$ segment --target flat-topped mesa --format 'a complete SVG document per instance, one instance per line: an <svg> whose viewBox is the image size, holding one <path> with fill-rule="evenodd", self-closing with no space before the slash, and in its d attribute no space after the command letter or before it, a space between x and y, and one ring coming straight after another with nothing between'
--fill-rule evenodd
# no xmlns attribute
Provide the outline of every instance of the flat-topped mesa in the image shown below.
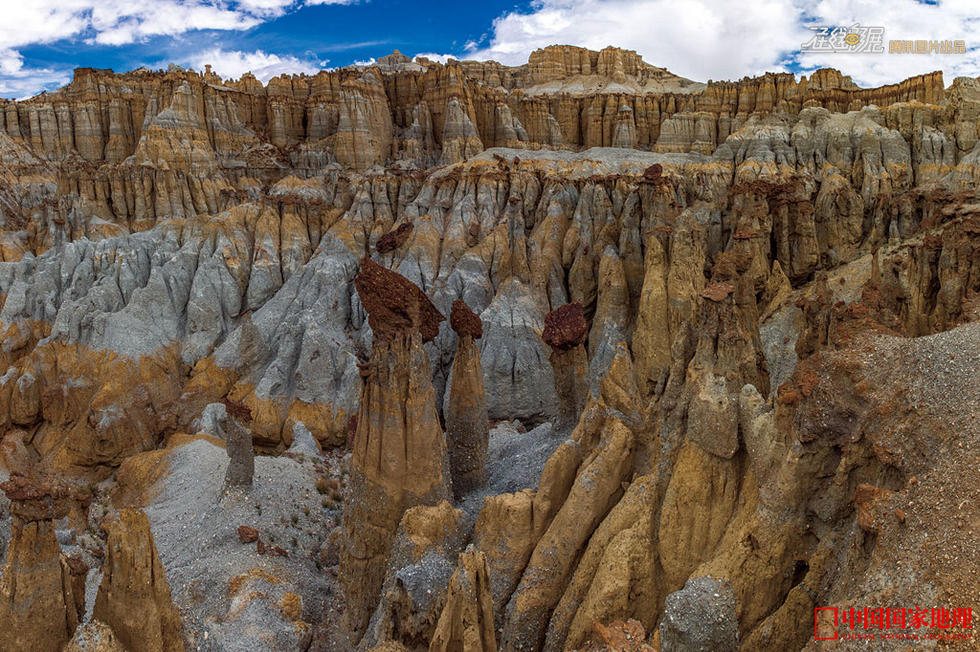
<svg viewBox="0 0 980 652"><path fill-rule="evenodd" d="M239 402L226 398L222 401L225 407L225 417L220 424L221 433L226 443L226 449L229 459L225 480L226 486L251 486L254 474L254 451L251 432L248 428L248 424L252 422L252 415L249 407Z"/></svg>
<svg viewBox="0 0 980 652"><path fill-rule="evenodd" d="M489 425L480 352L475 340L482 337L483 330L481 318L473 312L462 299L457 299L452 305L449 323L458 336L457 348L452 368L448 402L445 412L446 424L446 437L454 492L457 499L469 491L482 485L486 478L486 465L489 431Z"/></svg>
<svg viewBox="0 0 980 652"><path fill-rule="evenodd" d="M67 87L21 101L0 100L0 130L43 160L67 163L77 155L89 162L118 165L135 154L144 173L156 178L152 192L133 180L129 167L104 171L110 182L106 190L79 189L116 221L175 216L218 212L227 178L262 175L265 146L308 148L303 161L318 161L307 171L319 175L333 161L356 172L397 163L426 168L439 162L454 163L486 148L511 146L583 148L621 146L664 152L712 152L753 115L796 114L810 106L841 113L873 104L884 110L893 103L920 102L937 105L947 99L941 71L876 88L859 88L836 70L821 70L800 79L789 73L772 73L735 81L695 82L643 61L636 52L610 47L598 52L570 46L552 46L533 52L525 65L506 66L494 61L449 61L444 64L392 54L369 66L351 66L310 75L280 75L264 85L249 73L236 80L222 80L214 73L173 68L165 72L142 69L123 73L84 68ZM956 140L956 158L968 154L975 139L975 125L965 113ZM179 175L188 165L209 179L203 190L185 186ZM176 132L194 124L194 139L181 139Z"/></svg>
<svg viewBox="0 0 980 652"><path fill-rule="evenodd" d="M62 557L55 533L54 520L68 515L72 492L67 486L52 477L14 475L0 486L11 501L10 511L13 516L12 536L7 553L7 562L0 581L0 650L37 650L41 652L59 652L72 636L81 616L79 608L84 602L76 597L72 570L66 558Z"/></svg>
<svg viewBox="0 0 980 652"><path fill-rule="evenodd" d="M584 345L588 332L588 326L581 303L574 301L546 314L542 340L552 348L550 359L554 372L556 394L559 400L559 413L557 419L556 429L561 430L573 427L585 405L588 393L588 384L586 376L588 368L587 354Z"/></svg>
<svg viewBox="0 0 980 652"><path fill-rule="evenodd" d="M345 625L354 644L362 638L380 594L389 552L404 511L416 505L433 505L451 496L446 440L437 415L428 354L421 344L435 337L443 317L420 288L402 276L365 258L354 282L375 336L369 361L361 367L362 385L350 465L350 485L344 501L340 561L340 579L346 602Z"/></svg>
<svg viewBox="0 0 980 652"><path fill-rule="evenodd" d="M368 316L369 324L376 338L390 340L417 330L425 343L435 338L439 330L439 325L445 318L421 289L402 275L385 268L368 258L364 258L359 272L355 278L355 287Z"/></svg>

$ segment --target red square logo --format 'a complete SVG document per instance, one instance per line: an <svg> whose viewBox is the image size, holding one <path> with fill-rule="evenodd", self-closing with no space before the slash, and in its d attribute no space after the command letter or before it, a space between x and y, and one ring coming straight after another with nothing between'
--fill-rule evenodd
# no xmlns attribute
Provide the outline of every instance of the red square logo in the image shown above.
<svg viewBox="0 0 980 652"><path fill-rule="evenodd" d="M837 607L814 607L814 640L838 640L838 635L837 629L838 625L838 612Z"/></svg>

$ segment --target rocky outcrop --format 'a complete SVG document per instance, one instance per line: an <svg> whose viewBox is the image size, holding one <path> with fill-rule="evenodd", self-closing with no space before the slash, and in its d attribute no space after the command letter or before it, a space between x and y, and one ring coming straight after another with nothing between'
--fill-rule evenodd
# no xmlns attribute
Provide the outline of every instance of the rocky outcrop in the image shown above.
<svg viewBox="0 0 980 652"><path fill-rule="evenodd" d="M448 498L451 491L445 439L436 410L429 363L421 342L436 335L439 320L444 319L424 293L407 279L366 259L355 282L375 336L369 361L361 367L363 380L357 425L352 446L350 487L345 497L340 562L340 577L346 601L345 621L354 640L360 640L379 597L388 556L398 525L407 509L416 505L431 505Z"/></svg>
<svg viewBox="0 0 980 652"><path fill-rule="evenodd" d="M546 315L542 338L552 349L550 361L554 371L555 383L555 391L559 401L559 409L556 428L560 430L568 429L578 418L584 408L588 390L586 375L588 363L584 342L588 333L588 326L584 316L581 303L576 302L562 306Z"/></svg>
<svg viewBox="0 0 980 652"><path fill-rule="evenodd" d="M452 369L447 404L445 408L446 436L453 489L457 498L482 485L486 476L486 463L489 429L480 354L475 340L482 337L482 322L461 299L453 302L450 316L451 326L459 338Z"/></svg>
<svg viewBox="0 0 980 652"><path fill-rule="evenodd" d="M167 652L184 650L180 616L172 600L170 588L156 549L148 519L142 510L123 509L119 514L118 519L109 524L105 568L94 606L93 617L107 624L125 648Z"/></svg>
<svg viewBox="0 0 980 652"><path fill-rule="evenodd" d="M441 614L447 601L447 587L454 568L454 561L462 546L461 533L462 513L450 505L447 500L432 506L419 505L406 510L399 525L388 556L380 600L371 618L367 633L362 640L362 645L371 646L385 642L398 643L410 648L424 647L432 640Z"/></svg>
<svg viewBox="0 0 980 652"><path fill-rule="evenodd" d="M497 648L494 627L493 602L489 586L489 571L484 554L470 547L460 555L458 566L450 580L448 595L429 648L430 652L448 652L452 650L472 650L476 652L495 652Z"/></svg>
<svg viewBox="0 0 980 652"><path fill-rule="evenodd" d="M636 438L631 426L636 414L637 396L628 354L624 351L613 363L603 382L599 397L586 408L570 439L561 444L545 465L533 504L534 514L531 545L533 549L506 607L501 645L505 649L537 649L544 643L549 621L575 569L575 562L585 550L590 537L624 493L623 482L633 465ZM624 385L632 389L623 392Z"/></svg>
<svg viewBox="0 0 980 652"><path fill-rule="evenodd" d="M83 614L83 603L75 598L76 587L68 560L61 555L54 522L68 514L71 497L70 488L54 478L15 475L0 485L10 502L10 510L13 518L11 539L8 547L3 575L0 579L0 648L13 650L59 651L71 638Z"/></svg>
<svg viewBox="0 0 980 652"><path fill-rule="evenodd" d="M72 639L65 648L65 652L125 652L125 648L120 644L111 628L99 621L95 620L79 625Z"/></svg>
<svg viewBox="0 0 980 652"><path fill-rule="evenodd" d="M667 596L664 616L659 630L661 650L666 652L722 650L732 652L739 649L738 632L734 594L730 586L711 577L700 577L689 580L681 590Z"/></svg>

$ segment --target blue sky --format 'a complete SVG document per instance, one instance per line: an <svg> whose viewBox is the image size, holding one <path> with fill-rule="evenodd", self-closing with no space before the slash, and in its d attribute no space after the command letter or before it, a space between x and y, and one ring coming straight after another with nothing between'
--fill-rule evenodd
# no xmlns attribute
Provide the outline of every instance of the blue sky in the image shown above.
<svg viewBox="0 0 980 652"><path fill-rule="evenodd" d="M741 0L687 0L529 0L525 2L363 0L0 0L5 20L0 26L0 97L23 97L67 83L74 67L87 66L128 70L144 65L158 69L170 62L197 69L210 62L224 77L237 77L250 70L263 80L284 72L305 72L369 61L399 48L404 54L497 60L512 65L523 63L532 50L549 44L566 43L598 49L609 44L636 50L649 62L695 80L734 79L767 71L807 72L820 67L837 67L863 85L888 83L931 70L943 69L948 84L955 75L980 76L980 48L969 38L980 33L980 9L974 0L895 0L885 6L873 0ZM799 54L800 44L809 38L811 25L857 24L884 26L887 39L965 39L970 51L960 55L917 55Z"/></svg>

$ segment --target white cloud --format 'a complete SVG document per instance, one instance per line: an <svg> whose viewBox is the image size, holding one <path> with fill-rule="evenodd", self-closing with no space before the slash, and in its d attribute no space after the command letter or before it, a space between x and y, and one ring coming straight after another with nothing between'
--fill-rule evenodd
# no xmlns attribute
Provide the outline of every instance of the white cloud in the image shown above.
<svg viewBox="0 0 980 652"><path fill-rule="evenodd" d="M568 44L597 49L610 45L636 50L649 62L695 80L736 79L769 71L785 71L795 56L803 68L835 67L852 76L859 84L872 85L895 82L915 74L942 68L947 84L956 75L980 73L980 49L962 55L832 54L799 56L800 45L813 34L806 25L849 25L856 23L885 27L886 51L888 39L963 39L974 49L978 43L970 39L980 28L980 13L974 0L945 0L936 6L911 0L894 0L888 4L873 0L821 0L813 4L802 0L693 0L683 3L672 0L535 0L529 13L511 12L496 19L488 45L466 48L466 58L493 59L512 65L524 63L532 50L554 44Z"/></svg>
<svg viewBox="0 0 980 652"><path fill-rule="evenodd" d="M327 62L300 59L296 56L267 53L260 50L251 52L227 51L220 48L215 48L199 52L180 62L198 70L204 70L205 65L211 64L213 71L225 78L240 78L245 72L250 72L263 83L281 74L297 74L301 73L314 74L324 67Z"/></svg>
<svg viewBox="0 0 980 652"><path fill-rule="evenodd" d="M243 30L280 15L297 6L300 0L9 0L3 3L3 19L0 26L0 95L36 92L56 81L63 83L70 77L70 71L25 67L18 49L28 45L50 43L64 39L83 39L89 43L101 45L123 45L162 35L177 35L193 30L205 29L224 30Z"/></svg>
<svg viewBox="0 0 980 652"><path fill-rule="evenodd" d="M798 21L798 13L789 0L747 0L739 3L722 0L692 0L683 4L672 0L536 0L530 13L511 12L494 21L493 34L487 46L469 52L468 56L484 59L494 59L510 65L523 63L532 50L554 44L567 44L599 49L609 45L636 50L651 64L667 67L678 74L700 80L734 78L771 70L787 50L798 48L805 33Z"/></svg>
<svg viewBox="0 0 980 652"><path fill-rule="evenodd" d="M871 2L867 0L822 0L809 10L826 25L851 25L856 22L863 25L884 27L884 54L864 54L806 53L799 58L800 62L805 68L834 67L840 69L863 85L877 85L897 82L910 76L940 70L944 72L944 80L947 85L957 76L977 76L980 72L980 50L976 36L980 27L980 9L975 1L948 0L937 5L923 4L914 0L893 0L887 4ZM939 54L925 55L888 53L888 40L964 40L970 50L965 54Z"/></svg>
<svg viewBox="0 0 980 652"><path fill-rule="evenodd" d="M430 59L429 60L440 63L445 64L451 59L459 59L463 58L457 55L433 53L420 53L414 56Z"/></svg>
<svg viewBox="0 0 980 652"><path fill-rule="evenodd" d="M0 49L0 97L7 97L17 99L22 99L36 94L39 89L51 88L63 85L69 81L70 75L65 71L58 71L46 68L36 68L24 67L23 56L10 48Z"/></svg>

